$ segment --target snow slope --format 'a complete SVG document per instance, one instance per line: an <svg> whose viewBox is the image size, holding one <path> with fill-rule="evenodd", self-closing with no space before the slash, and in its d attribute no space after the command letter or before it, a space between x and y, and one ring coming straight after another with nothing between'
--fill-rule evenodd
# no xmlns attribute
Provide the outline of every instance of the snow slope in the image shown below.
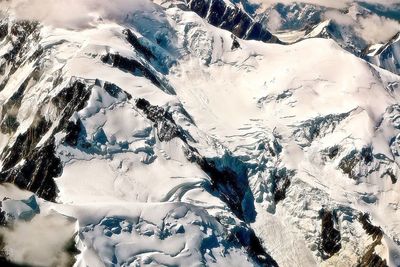
<svg viewBox="0 0 400 267"><path fill-rule="evenodd" d="M399 63L397 55L396 44L397 35L400 30L399 17L399 4L395 1L392 3L385 3L378 1L371 3L367 1L351 1L343 2L341 8L335 8L324 3L319 4L318 2L312 3L297 1L299 2L278 3L272 4L266 8L259 4L253 9L252 14L257 17L261 24L265 25L282 41L288 43L293 43L305 39L318 37L321 38L333 39L344 49L378 66L399 75L398 68ZM378 52L377 48L381 43L385 44L386 49ZM380 52L380 55L370 56L367 54L372 54Z"/></svg>
<svg viewBox="0 0 400 267"><path fill-rule="evenodd" d="M20 229L28 237L41 219L49 223L48 231L60 237L54 246L54 259L73 257L76 266L351 266L375 264L400 266L399 155L399 76L374 66L344 50L332 40L313 38L290 45L284 45L242 40L210 24L195 13L175 6L165 7L143 0L144 8L133 11L122 23L104 18L94 20L89 28L69 29L47 24L19 23L11 15L1 21L7 28L5 37L0 39L0 100L2 104L0 141L2 168L0 180L20 187L5 184L0 187L2 206L5 242L4 251L12 262L52 265L39 257L21 258L15 251ZM72 238L78 251L66 253L63 248Z"/></svg>

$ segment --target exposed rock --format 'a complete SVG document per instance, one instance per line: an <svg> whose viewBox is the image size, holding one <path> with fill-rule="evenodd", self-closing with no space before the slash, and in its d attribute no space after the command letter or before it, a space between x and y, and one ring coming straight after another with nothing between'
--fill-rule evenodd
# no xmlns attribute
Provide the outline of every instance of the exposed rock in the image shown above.
<svg viewBox="0 0 400 267"><path fill-rule="evenodd" d="M272 191L274 195L274 200L276 203L286 198L286 191L290 185L291 183L290 177L294 175L294 172L286 169L287 168L282 168L284 169L274 169L271 174L271 176L273 179L273 186Z"/></svg>
<svg viewBox="0 0 400 267"><path fill-rule="evenodd" d="M372 236L374 240L381 238L383 234L382 228L372 225L368 213L361 213L358 218L360 223L362 224L363 228L366 232L368 234Z"/></svg>
<svg viewBox="0 0 400 267"><path fill-rule="evenodd" d="M56 185L53 179L61 174L62 168L61 161L55 155L55 149L54 140L50 139L45 145L30 152L30 153L25 159L24 163L12 169L9 169L0 173L0 178L2 182L8 182L13 183L22 189L26 189L36 193L38 196L50 201L54 201L56 197Z"/></svg>
<svg viewBox="0 0 400 267"><path fill-rule="evenodd" d="M3 161L3 171L7 171L15 166L23 159L29 156L33 150L39 142L44 134L48 131L51 125L52 124L39 114L37 114L29 129L23 134L19 135L14 143L11 147L6 147L2 155Z"/></svg>
<svg viewBox="0 0 400 267"><path fill-rule="evenodd" d="M329 159L333 159L334 158L339 154L340 148L339 146L332 146L334 147L330 147L327 152L328 152L328 155Z"/></svg>
<svg viewBox="0 0 400 267"><path fill-rule="evenodd" d="M154 59L155 59L155 57L151 51L150 49L149 49L145 46L141 44L137 37L131 30L127 29L125 29L123 33L124 33L126 37L128 42L135 48L135 50L142 54L147 60Z"/></svg>
<svg viewBox="0 0 400 267"><path fill-rule="evenodd" d="M235 50L239 48L240 48L240 44L235 36L232 35L232 40L233 38L231 50Z"/></svg>
<svg viewBox="0 0 400 267"><path fill-rule="evenodd" d="M18 113L23 97L24 93L27 89L28 85L35 77L37 75L36 70L33 70L30 75L26 78L16 91L10 98L2 107L1 117L2 121L0 127L1 132L4 134L11 134L15 132L19 125L16 116Z"/></svg>
<svg viewBox="0 0 400 267"><path fill-rule="evenodd" d="M114 84L108 82L104 82L103 87L105 91L113 97L117 99L120 94L125 94L129 100L130 99L133 97L131 95L121 89L121 88Z"/></svg>
<svg viewBox="0 0 400 267"><path fill-rule="evenodd" d="M162 141L169 141L176 137L180 137L185 141L185 137L177 125L169 112L160 107L151 105L147 100L140 98L136 100L136 106L145 113L146 117L153 122L154 122L157 129L157 134L161 142Z"/></svg>
<svg viewBox="0 0 400 267"><path fill-rule="evenodd" d="M396 74L400 74L400 56L399 52L400 44L400 32L399 32L394 36L386 43L382 45L375 51L370 51L367 48L365 53L368 60L374 64L380 67L390 71Z"/></svg>
<svg viewBox="0 0 400 267"><path fill-rule="evenodd" d="M257 40L267 42L271 42L282 43L273 35L260 23L256 21L249 15L235 5L228 5L224 0L186 0L187 7L205 19L211 24L217 27L230 31L239 38L251 40Z"/></svg>
<svg viewBox="0 0 400 267"><path fill-rule="evenodd" d="M2 91L10 78L26 58L28 54L28 50L32 49L32 43L39 41L39 30L38 32L39 24L35 22L23 20L16 22L9 27L10 29L6 38L9 38L11 44L11 48L2 56L5 60L1 66L0 64L0 73L3 77L0 76L0 91ZM35 52L30 60L34 60L33 56L39 56ZM6 66L9 66L7 73L5 73Z"/></svg>
<svg viewBox="0 0 400 267"><path fill-rule="evenodd" d="M122 56L118 54L107 53L107 54L102 56L101 59L103 63L109 64L120 69L128 72L134 75L143 76L150 80L153 84L166 92L170 94L174 94L173 89L163 81L147 67L138 61L132 58L127 58Z"/></svg>
<svg viewBox="0 0 400 267"><path fill-rule="evenodd" d="M326 210L322 210L320 215L321 217L321 223L322 227L321 232L321 239L320 250L323 254L323 258L328 259L336 253L341 249L341 236L340 231L336 229L337 220L335 216L334 212Z"/></svg>
<svg viewBox="0 0 400 267"><path fill-rule="evenodd" d="M351 110L350 112L339 114L330 114L326 116L322 116L309 120L305 121L301 124L298 127L294 132L295 140L302 146L309 146L316 138L320 138L334 131L341 121L345 120L351 114Z"/></svg>
<svg viewBox="0 0 400 267"><path fill-rule="evenodd" d="M79 119L75 122L71 121L68 122L66 129L66 135L63 142L70 146L76 146L78 143L79 135L82 129L82 124L80 120Z"/></svg>
<svg viewBox="0 0 400 267"><path fill-rule="evenodd" d="M386 176L389 176L391 180L392 184L395 184L398 180L396 176L391 168L389 168L381 175L381 179L382 178Z"/></svg>
<svg viewBox="0 0 400 267"><path fill-rule="evenodd" d="M266 252L262 245L260 241L252 229L241 227L235 227L232 232L232 233L242 246L246 249L249 254L256 262L262 266L275 267L279 266L277 262Z"/></svg>
<svg viewBox="0 0 400 267"><path fill-rule="evenodd" d="M71 85L66 87L59 92L57 96L52 99L51 101L58 109L61 112L72 114L75 108L78 110L82 109L86 103L86 102L90 95L90 91L86 87L84 83L78 80L72 82Z"/></svg>
<svg viewBox="0 0 400 267"><path fill-rule="evenodd" d="M372 235L373 241L367 248L364 254L357 265L357 267L388 267L386 260L381 258L380 256L375 253L375 247L381 244L381 241L383 236L383 232L381 228L376 226L372 225L369 218L369 214L365 213L359 215L359 221L362 225L367 234Z"/></svg>
<svg viewBox="0 0 400 267"><path fill-rule="evenodd" d="M8 22L6 21L0 21L0 41L4 41L3 40L8 34Z"/></svg>
<svg viewBox="0 0 400 267"><path fill-rule="evenodd" d="M348 177L357 181L375 172L378 172L382 178L387 176L391 179L392 183L396 183L396 177L394 176L394 172L393 168L397 168L393 161L383 154L379 153L375 154L373 152L373 147L367 146L359 150L355 149L351 151L341 159L339 163L339 167Z"/></svg>
<svg viewBox="0 0 400 267"><path fill-rule="evenodd" d="M47 200L54 201L56 196L56 186L53 179L61 174L62 170L62 165L60 160L55 155L55 151L54 134L65 129L70 125L70 135L67 134L69 142L73 144L76 131L68 122L73 113L82 109L86 103L90 95L90 90L86 90L86 85L79 81L74 81L72 85L61 90L59 94L50 101L58 108L60 117L59 124L55 127L50 138L41 146L37 148L37 145L52 126L52 123L46 120L41 114L41 110L38 111L32 124L26 132L18 136L13 144L5 149L2 155L3 163L3 168L0 177L0 181L13 183L19 187L37 193L37 195Z"/></svg>

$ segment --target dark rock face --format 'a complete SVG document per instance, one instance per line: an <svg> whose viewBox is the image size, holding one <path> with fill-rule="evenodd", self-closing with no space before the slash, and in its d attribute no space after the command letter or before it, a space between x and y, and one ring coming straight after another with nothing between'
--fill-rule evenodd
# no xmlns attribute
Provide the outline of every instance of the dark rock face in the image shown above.
<svg viewBox="0 0 400 267"><path fill-rule="evenodd" d="M359 221L362 225L367 234L371 235L374 241L367 248L364 254L357 265L357 267L386 267L388 266L385 259L383 259L375 253L375 247L381 244L381 241L383 236L383 232L381 228L376 226L372 225L369 218L369 214L364 213L359 215Z"/></svg>
<svg viewBox="0 0 400 267"><path fill-rule="evenodd" d="M257 237L252 229L241 227L237 227L231 232L238 241L247 251L249 254L256 262L262 266L277 267L279 266L277 262L268 254L265 251L260 241Z"/></svg>
<svg viewBox="0 0 400 267"><path fill-rule="evenodd" d="M240 48L240 44L235 36L232 36L233 41L232 44L231 50L235 50L239 48Z"/></svg>
<svg viewBox="0 0 400 267"><path fill-rule="evenodd" d="M332 211L322 210L321 213L322 226L321 235L321 239L320 250L323 254L323 258L328 259L336 253L341 249L341 236L340 231L335 228L336 220L337 220L334 213Z"/></svg>
<svg viewBox="0 0 400 267"><path fill-rule="evenodd" d="M336 146L331 147L327 150L327 154L329 158L330 159L332 160L333 159L338 155L340 151L340 147L336 145Z"/></svg>
<svg viewBox="0 0 400 267"><path fill-rule="evenodd" d="M8 182L13 183L19 187L37 193L37 195L47 200L54 201L56 196L56 186L53 178L61 174L62 168L61 162L55 155L55 149L54 140L49 140L45 145L40 148L30 151L30 154L26 157L23 165L0 173L0 178L2 182Z"/></svg>
<svg viewBox="0 0 400 267"><path fill-rule="evenodd" d="M133 59L127 58L124 57L118 54L113 54L109 53L104 56L102 56L101 60L105 63L111 64L114 67L133 73L137 73L138 75L142 75L152 81L156 86L160 86L160 84L157 78L146 68L139 62Z"/></svg>
<svg viewBox="0 0 400 267"><path fill-rule="evenodd" d="M368 146L361 149L361 151L355 149L351 151L341 159L339 163L339 167L343 172L343 173L348 175L348 177L357 181L366 177L374 172L381 172L381 177L384 178L385 177L390 178L392 183L396 183L397 179L392 168L390 165L392 161L386 155L379 153L373 154L373 147Z"/></svg>
<svg viewBox="0 0 400 267"><path fill-rule="evenodd" d="M42 146L37 147L37 145L52 126L52 122L47 121L41 114L40 108L34 121L26 132L18 136L13 144L5 149L1 156L3 161L3 168L0 174L0 181L13 183L22 189L26 189L36 193L39 196L47 200L54 201L56 196L56 186L53 179L61 174L62 170L62 165L60 160L55 155L55 145L53 137L49 138ZM70 130L69 134L66 139L73 144L76 131L70 124L69 119L74 112L82 109L90 96L90 92L83 83L76 81L70 86L63 89L57 96L50 100L58 109L60 118L59 123L55 128L51 135L52 137L56 133L65 129ZM23 164L18 164L23 160Z"/></svg>
<svg viewBox="0 0 400 267"><path fill-rule="evenodd" d="M397 182L398 180L396 176L391 168L388 168L385 173L382 174L381 178L386 177L384 176L389 176L391 180L392 184L398 183Z"/></svg>
<svg viewBox="0 0 400 267"><path fill-rule="evenodd" d="M339 167L343 172L349 176L349 178L356 179L360 176L356 173L355 168L360 164L362 164L369 165L374 159L373 151L371 147L364 147L361 151L357 151L355 150L350 153L343 158L339 163Z"/></svg>
<svg viewBox="0 0 400 267"><path fill-rule="evenodd" d="M134 49L140 53L148 60L155 59L155 57L151 51L150 49L149 49L145 46L141 44L137 37L131 30L127 29L122 33L124 33L128 42L132 45Z"/></svg>
<svg viewBox="0 0 400 267"><path fill-rule="evenodd" d="M39 30L38 32L39 25L37 22L25 21L19 21L11 25L6 24L9 29L6 30L5 26L3 26L2 34L8 34L2 38L8 38L11 45L11 49L2 57L6 60L4 62L0 67L0 91L3 90L8 81L10 77L18 68L21 64L26 58L29 50L33 48L29 45L39 40ZM41 51L40 49L28 60L34 60L40 55ZM6 68L9 67L6 74Z"/></svg>
<svg viewBox="0 0 400 267"><path fill-rule="evenodd" d="M29 156L41 139L43 135L47 132L51 125L51 123L47 121L42 117L38 113L33 122L28 130L24 134L20 134L17 138L15 142L11 147L7 147L4 151L2 155L3 161L3 170L8 170L14 167L21 160Z"/></svg>
<svg viewBox="0 0 400 267"><path fill-rule="evenodd" d="M136 100L136 104L137 108L143 111L148 119L155 123L157 129L157 133L160 141L165 141L167 142L171 140L176 137L181 137L184 141L185 139L183 135L173 119L171 114L162 108L160 107L151 105L147 100L140 98Z"/></svg>
<svg viewBox="0 0 400 267"><path fill-rule="evenodd" d="M323 137L328 134L333 132L340 123L341 122L351 115L351 110L350 112L339 114L330 114L326 116L319 116L309 120L303 122L298 129L297 128L294 132L296 139L301 146L309 146L315 139Z"/></svg>
<svg viewBox="0 0 400 267"><path fill-rule="evenodd" d="M370 221L369 214L365 213L359 215L359 221L362 225L367 234L371 235L373 238L375 240L382 237L383 233L382 229L379 227L372 225Z"/></svg>
<svg viewBox="0 0 400 267"><path fill-rule="evenodd" d="M35 30L37 30L39 26L37 22L27 21L28 20L23 20L11 25L10 32L10 34L16 39L11 41L13 45L13 47L8 53L3 56L8 60L16 59L16 58L18 54L23 48L28 39L31 35L35 35L32 38L37 39L39 33Z"/></svg>
<svg viewBox="0 0 400 267"><path fill-rule="evenodd" d="M155 73L138 61L134 59L124 57L118 54L107 53L107 54L101 57L102 62L113 66L122 70L133 74L134 75L141 76L145 77L150 80L153 84L169 94L175 94L174 90L157 76Z"/></svg>
<svg viewBox="0 0 400 267"><path fill-rule="evenodd" d="M245 220L244 211L242 205L242 201L244 200L246 191L248 189L248 185L243 185L244 181L238 177L239 175L232 170L227 168L220 170L216 168L215 164L212 160L208 161L203 159L197 162L203 170L208 173L212 180L214 189L220 193L222 198L229 206L238 218Z"/></svg>
<svg viewBox="0 0 400 267"><path fill-rule="evenodd" d="M247 197L251 197L245 194L250 191L249 187L246 166L237 159L233 158L228 155L220 159L208 159L201 156L195 148L188 146L185 151L186 157L189 161L197 164L204 172L208 174L212 181L212 190L218 192L221 198L229 207L236 216L240 219L247 222L253 222L255 218L254 206L244 208L244 203ZM218 161L233 162L237 167L236 171L228 166L218 166ZM238 167L240 165L243 167ZM251 203L255 202L249 201Z"/></svg>
<svg viewBox="0 0 400 267"><path fill-rule="evenodd" d="M83 128L80 120L75 121L77 122L69 121L65 130L66 131L66 135L63 141L64 141L64 143L70 146L77 146L80 133Z"/></svg>
<svg viewBox="0 0 400 267"><path fill-rule="evenodd" d="M211 24L217 27L230 31L239 38L251 40L257 40L265 42L271 42L280 43L280 41L266 29L265 29L261 23L255 21L246 13L238 7L228 5L222 0L186 0L187 7L209 22Z"/></svg>
<svg viewBox="0 0 400 267"><path fill-rule="evenodd" d="M1 120L0 129L3 134L10 134L14 133L17 129L19 125L16 119L16 116L21 105L21 102L23 98L24 93L26 90L29 83L33 80L35 80L36 72L35 69L24 81L16 91L6 103L2 105Z"/></svg>
<svg viewBox="0 0 400 267"><path fill-rule="evenodd" d="M8 34L8 23L5 21L0 21L0 41L2 41Z"/></svg>
<svg viewBox="0 0 400 267"><path fill-rule="evenodd" d="M272 191L274 195L274 200L276 203L286 198L286 191L289 187L291 184L290 176L291 178L294 174L294 172L286 169L285 167L284 169L282 169L274 170L274 173L272 173L273 181L273 187Z"/></svg>
<svg viewBox="0 0 400 267"><path fill-rule="evenodd" d="M370 62L379 66L380 67L390 71L396 74L400 74L400 56L399 52L400 44L400 31L394 36L385 44L378 50L374 52L374 56L368 56L369 50L368 46L364 51L363 57Z"/></svg>
<svg viewBox="0 0 400 267"><path fill-rule="evenodd" d="M104 82L103 87L106 92L111 96L115 98L117 98L122 94L124 94L128 100L132 99L132 96L128 93L116 85L108 82Z"/></svg>
<svg viewBox="0 0 400 267"><path fill-rule="evenodd" d="M273 12L277 12L281 19L281 25L278 30L303 30L311 27L323 21L323 12L327 9L322 6L300 3L302 2L294 2L289 5L282 3L277 3L270 6L265 12L260 20L264 25L268 25L269 20L272 18L271 13Z"/></svg>

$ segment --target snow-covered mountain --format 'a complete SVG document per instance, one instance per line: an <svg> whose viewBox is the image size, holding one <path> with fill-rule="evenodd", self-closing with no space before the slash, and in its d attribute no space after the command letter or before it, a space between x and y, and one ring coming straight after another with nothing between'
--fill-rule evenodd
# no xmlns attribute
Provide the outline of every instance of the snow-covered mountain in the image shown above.
<svg viewBox="0 0 400 267"><path fill-rule="evenodd" d="M21 7L36 11L31 15L6 2L0 20L0 149L1 169L0 264L28 264L34 266L337 266L400 266L400 151L400 77L344 50L334 39L311 38L285 45L253 16L245 5L221 0L164 2L141 0L131 4L135 7L109 16L107 5L99 1L88 18L74 17L37 18L37 8L47 8L36 1ZM59 0L68 13L69 0ZM87 0L79 0L82 6L92 7ZM383 55L386 46L373 55Z"/></svg>
<svg viewBox="0 0 400 267"><path fill-rule="evenodd" d="M341 47L357 56L367 60L370 62L397 74L400 74L398 66L400 63L399 58L395 56L396 52L391 44L396 42L396 38L400 32L400 3L394 4L389 8L381 5L383 3L370 3L362 1L347 1L350 3L346 6L334 7L300 2L292 3L277 3L269 6L265 10L261 7L253 11L253 15L257 17L257 21L261 24L273 30L278 38L287 43L291 43L310 38L323 38L334 39ZM376 48L384 46L390 46L386 53L378 58ZM376 53L369 52L370 56L365 52L371 49Z"/></svg>
<svg viewBox="0 0 400 267"><path fill-rule="evenodd" d="M367 49L367 56L370 62L371 62L378 66L390 71L394 73L400 74L400 32L394 36L391 40L384 44L377 44L372 46Z"/></svg>

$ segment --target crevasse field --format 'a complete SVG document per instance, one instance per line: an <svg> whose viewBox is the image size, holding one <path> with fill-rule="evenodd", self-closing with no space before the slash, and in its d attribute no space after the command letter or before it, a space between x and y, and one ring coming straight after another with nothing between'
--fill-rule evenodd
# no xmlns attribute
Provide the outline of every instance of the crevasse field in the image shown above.
<svg viewBox="0 0 400 267"><path fill-rule="evenodd" d="M22 1L1 1L0 32L0 182L0 224L0 265L13 263L34 266L304 266L400 266L400 77L392 66L398 57L398 39L372 47L368 55L370 62L350 51L334 38L326 38L329 23L325 21L306 34L298 31L288 31L269 36L267 31L256 36L257 20L244 11L245 7L227 0L163 2L145 0L117 1L113 4L86 0L55 2L47 0L44 10L36 0L29 3ZM393 57L379 57L379 53L389 47ZM238 17L251 21L227 26ZM218 16L226 20L216 24Z"/></svg>

